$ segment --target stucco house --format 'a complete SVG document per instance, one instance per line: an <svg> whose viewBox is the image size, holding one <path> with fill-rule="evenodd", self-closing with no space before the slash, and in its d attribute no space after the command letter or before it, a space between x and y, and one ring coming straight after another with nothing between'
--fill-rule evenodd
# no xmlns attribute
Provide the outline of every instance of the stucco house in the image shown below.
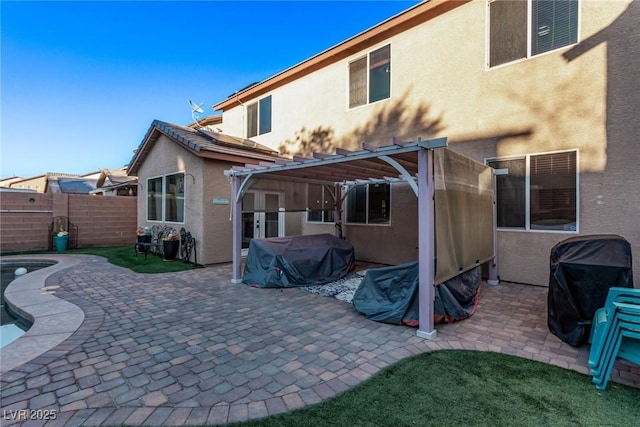
<svg viewBox="0 0 640 427"><path fill-rule="evenodd" d="M230 224L231 208L231 187L223 171L240 164L257 164L261 161L272 161L280 157L277 151L248 139L234 137L218 132L211 126L212 120L201 121L200 125L184 126L154 120L150 126L129 164L127 171L129 175L138 177L138 225L151 227L155 224L166 224L178 230L183 227L193 234L197 242L198 264L211 264L231 261L231 228Z"/></svg>
<svg viewBox="0 0 640 427"><path fill-rule="evenodd" d="M638 172L640 123L635 116L640 104L640 31L640 3L629 0L606 2L596 0L514 1L482 0L470 1L431 0L416 5L395 16L261 82L243 89L212 107L221 113L225 132L289 155L311 156L339 149L357 150L363 142L380 146L389 144L395 138L410 140L447 136L450 149L495 168L508 169L508 174L497 178L499 276L502 280L547 286L550 250L556 243L577 234L618 233L631 243L633 252L640 253L640 176ZM417 204L404 184L384 184L367 187L346 200L344 228L360 259L391 264L417 259ZM209 169L193 166L161 130L152 130L146 145L160 136L155 146L164 145L158 162L133 161L134 172L153 167L158 175L163 170L188 171L199 178L193 183L185 176L186 187L194 186L198 194L207 196L188 204L187 211L212 221L221 215L211 203L213 197L229 197L229 188L222 175L223 166ZM329 188L309 185L303 199L309 211L299 211L296 232L333 231ZM247 219L247 236L254 232L260 215L279 212L277 196L268 201L268 187L246 195L242 213ZM256 162L257 153L245 156ZM633 268L638 278L638 261ZM264 151L260 156L275 156ZM140 199L143 212L147 205Z"/></svg>

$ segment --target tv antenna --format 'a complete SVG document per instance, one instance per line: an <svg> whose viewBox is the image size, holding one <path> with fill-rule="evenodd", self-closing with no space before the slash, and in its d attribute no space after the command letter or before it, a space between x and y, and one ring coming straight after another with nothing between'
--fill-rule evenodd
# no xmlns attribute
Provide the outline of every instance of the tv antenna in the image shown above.
<svg viewBox="0 0 640 427"><path fill-rule="evenodd" d="M199 117L195 113L201 114L205 111L202 108L202 103L198 105L193 102L194 101L188 100L189 104L191 108L191 113L193 121L197 124L198 127L202 127L201 126L198 121Z"/></svg>

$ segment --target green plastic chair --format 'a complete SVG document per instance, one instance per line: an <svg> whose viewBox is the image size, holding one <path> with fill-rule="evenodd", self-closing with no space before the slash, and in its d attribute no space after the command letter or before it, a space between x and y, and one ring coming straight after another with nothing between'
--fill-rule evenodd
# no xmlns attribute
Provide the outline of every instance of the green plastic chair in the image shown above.
<svg viewBox="0 0 640 427"><path fill-rule="evenodd" d="M616 311L615 315L610 319L611 326L607 335L603 340L597 340L602 344L599 348L596 363L592 363L590 359L591 374L595 376L599 376L610 360L617 340L623 329L640 332L640 306L633 306L632 308L620 309L626 311ZM597 348L592 346L592 349ZM626 310L631 310L632 312Z"/></svg>
<svg viewBox="0 0 640 427"><path fill-rule="evenodd" d="M640 329L626 329L622 321L622 326L616 339L614 347L609 357L603 366L603 370L600 375L594 376L593 380L598 390L605 390L612 370L617 358L624 359L636 364L640 365Z"/></svg>
<svg viewBox="0 0 640 427"><path fill-rule="evenodd" d="M598 310L607 312L615 308L613 304L615 302L640 302L640 289L619 287L611 287L608 292L606 301L603 307ZM589 339L589 343L591 343L594 335L594 328L591 329L591 334ZM603 315L601 311L600 315L597 311L595 317Z"/></svg>
<svg viewBox="0 0 640 427"><path fill-rule="evenodd" d="M618 301L614 301L606 307L599 310L594 317L594 331L589 360L589 364L596 388L603 390L605 389L616 359L621 358L640 365L640 302L635 296L629 297L619 296ZM620 301L632 301L630 302L618 302Z"/></svg>
<svg viewBox="0 0 640 427"><path fill-rule="evenodd" d="M599 366L601 354L612 345L610 332L615 325L615 318L617 307L614 303L633 303L640 304L640 289L612 287L609 292L604 306L596 311L592 324L591 334L589 340L591 347L588 362L589 367L592 368Z"/></svg>

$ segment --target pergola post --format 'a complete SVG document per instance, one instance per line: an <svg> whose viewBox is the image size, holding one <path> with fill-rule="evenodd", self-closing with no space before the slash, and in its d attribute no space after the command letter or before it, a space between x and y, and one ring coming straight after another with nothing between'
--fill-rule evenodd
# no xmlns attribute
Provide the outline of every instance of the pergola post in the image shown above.
<svg viewBox="0 0 640 427"><path fill-rule="evenodd" d="M493 228L492 232L493 244L493 257L489 264L489 278L487 282L490 285L498 285L499 281L498 274L498 266L497 243L497 175L494 170L494 173L492 174L493 196Z"/></svg>
<svg viewBox="0 0 640 427"><path fill-rule="evenodd" d="M334 220L336 225L335 230L335 235L340 238L344 237L343 236L342 223L342 187L340 183L335 183L335 189L334 193L335 197L334 212Z"/></svg>
<svg viewBox="0 0 640 427"><path fill-rule="evenodd" d="M437 332L434 327L434 296L435 264L434 181L434 163L433 150L421 148L418 152L418 232L419 254L419 324L417 336L427 339L434 339Z"/></svg>
<svg viewBox="0 0 640 427"><path fill-rule="evenodd" d="M232 240L232 270L233 268L231 283L242 283L240 268L242 253L242 198L239 193L241 188L242 178L243 177L234 175L232 177Z"/></svg>

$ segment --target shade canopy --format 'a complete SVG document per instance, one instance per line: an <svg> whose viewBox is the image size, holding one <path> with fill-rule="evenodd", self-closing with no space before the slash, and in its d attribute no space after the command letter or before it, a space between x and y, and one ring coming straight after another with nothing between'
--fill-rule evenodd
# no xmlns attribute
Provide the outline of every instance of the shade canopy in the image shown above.
<svg viewBox="0 0 640 427"><path fill-rule="evenodd" d="M434 285L436 278L435 219L437 215L434 205L434 197L449 187L448 197L440 197L444 212L451 216L447 222L450 230L460 226L473 227L473 222L480 222L484 233L459 231L446 237L437 237L443 244L484 239L486 244L480 245L477 251L469 251L469 244L456 251L460 256L452 257L452 262L444 263L438 260L438 265L450 264L446 273L441 276L449 278L479 263L493 258L494 262L490 266L490 277L497 278L495 258L495 211L493 201L493 183L491 169L447 149L447 138L424 140L420 138L411 142L394 139L391 145L379 146L363 143L360 151L350 151L338 148L334 154L316 153L310 158L295 156L291 159L278 159L240 166L235 166L224 173L233 183L233 283L240 283L242 196L258 181L265 186L264 180L294 181L332 185L336 190L335 198L338 212L342 186L404 182L410 186L418 200L418 220L420 325L417 335L430 339L434 337L433 318ZM437 161L433 159L435 150L442 150L443 156ZM434 179L434 166L438 168L439 179ZM466 233L471 239L460 238ZM341 218L337 211L336 218Z"/></svg>

